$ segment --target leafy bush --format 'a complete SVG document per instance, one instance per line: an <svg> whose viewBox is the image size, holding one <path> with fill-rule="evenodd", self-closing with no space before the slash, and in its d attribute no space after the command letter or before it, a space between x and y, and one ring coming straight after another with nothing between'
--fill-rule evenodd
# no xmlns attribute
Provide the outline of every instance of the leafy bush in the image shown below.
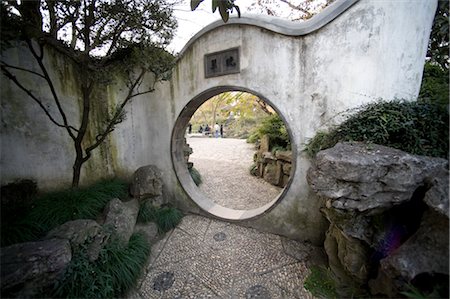
<svg viewBox="0 0 450 299"><path fill-rule="evenodd" d="M254 143L263 136L266 135L269 137L270 148L277 146L281 147L286 149L290 147L290 140L289 135L282 119L278 114L274 114L265 118L259 126L252 132L247 140L248 143Z"/></svg>
<svg viewBox="0 0 450 299"><path fill-rule="evenodd" d="M159 233L164 233L176 227L181 220L183 216L181 212L178 209L170 207L155 208L148 199L141 204L138 215L137 221L140 223L154 222L157 224Z"/></svg>
<svg viewBox="0 0 450 299"><path fill-rule="evenodd" d="M136 233L131 236L127 246L125 246L117 239L113 239L100 251L99 258L95 261L91 262L87 254L87 243L81 246L75 250L73 257L63 278L55 284L54 297L81 298L113 298L122 297L136 282L142 272L144 266L150 251L150 246L145 238L142 234Z"/></svg>
<svg viewBox="0 0 450 299"><path fill-rule="evenodd" d="M360 108L357 113L351 116L345 121L337 127L333 129L328 133L320 132L306 144L305 150L310 157L314 157L317 152L324 149L332 147L340 141L360 141L379 144L399 149L414 154L448 158L449 140L449 134L448 129L449 125L448 110L438 105L429 103L419 102L409 102L396 100L389 102L379 102L366 105Z"/></svg>
<svg viewBox="0 0 450 299"><path fill-rule="evenodd" d="M430 62L426 62L424 67L424 71L419 96L419 100L424 102L431 103L435 103L444 106L448 106L449 102L449 70L443 70L439 65L431 64Z"/></svg>
<svg viewBox="0 0 450 299"><path fill-rule="evenodd" d="M189 172L194 182L198 187L202 182L201 174L199 172L196 168L193 167L189 169Z"/></svg>
<svg viewBox="0 0 450 299"><path fill-rule="evenodd" d="M5 223L2 217L2 231L1 238L2 246L6 246L15 243L35 240L57 226L71 220L82 219L95 219L103 210L106 204L113 198L124 198L127 194L127 183L117 180L106 180L86 188L72 189L45 194L32 201L32 205L26 208L23 217L15 219L11 222Z"/></svg>

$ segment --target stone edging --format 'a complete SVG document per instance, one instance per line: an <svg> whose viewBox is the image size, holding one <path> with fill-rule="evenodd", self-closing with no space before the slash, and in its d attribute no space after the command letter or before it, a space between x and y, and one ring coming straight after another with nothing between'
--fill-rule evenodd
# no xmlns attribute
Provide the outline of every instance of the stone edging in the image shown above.
<svg viewBox="0 0 450 299"><path fill-rule="evenodd" d="M178 59L182 57L189 47L198 39L205 34L221 26L236 25L247 25L260 27L279 34L290 36L299 36L306 35L319 29L326 25L340 15L359 0L337 0L322 11L310 19L303 22L294 22L276 17L261 15L250 14L239 17L231 17L226 24L220 19L208 25L201 30L190 39L179 53Z"/></svg>

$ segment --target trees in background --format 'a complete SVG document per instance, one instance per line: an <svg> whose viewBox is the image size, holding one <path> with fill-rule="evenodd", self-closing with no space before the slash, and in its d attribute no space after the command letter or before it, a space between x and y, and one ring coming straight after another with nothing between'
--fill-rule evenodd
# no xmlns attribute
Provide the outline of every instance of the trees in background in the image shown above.
<svg viewBox="0 0 450 299"><path fill-rule="evenodd" d="M137 96L152 92L156 83L165 79L173 64L173 56L164 50L172 38L177 24L172 14L172 4L165 0L92 0L70 1L40 0L42 1L1 1L1 41L2 57L0 62L1 72L29 97L42 111L55 126L64 130L73 141L75 156L73 171L72 187L78 187L82 166L90 158L92 153L125 118L125 106ZM78 87L82 107L80 119L71 124L64 109L62 96L55 87L57 78L52 77L48 65L50 48L56 50L75 67L80 79ZM94 130L91 115L94 102L99 101L108 102L104 99L94 97L94 90L97 84L113 84L111 73L120 73L127 78L125 95L118 103L116 107L101 119L94 120L103 124L101 129L93 134L93 138L86 132ZM20 65L12 65L4 59L3 53L9 47L25 46L38 68ZM37 84L42 84L48 87L50 98L43 98L33 90L33 86L27 85L23 74L34 76ZM150 73L153 77L150 84L145 85L145 78Z"/></svg>
<svg viewBox="0 0 450 299"><path fill-rule="evenodd" d="M427 57L425 64L420 93L419 94L419 100L440 105L448 108L449 100L449 0L439 0L437 9L433 23L428 46Z"/></svg>
<svg viewBox="0 0 450 299"><path fill-rule="evenodd" d="M249 9L252 12L259 13L286 18L294 21L301 20L305 20L310 18L336 0L257 0L252 3ZM235 3L236 0L212 0L212 8L213 14L218 9L223 21L227 22L231 13L235 10L237 11L238 17L240 17L240 8ZM191 10L196 10L204 0L191 0Z"/></svg>
<svg viewBox="0 0 450 299"><path fill-rule="evenodd" d="M213 126L216 122L225 125L226 132L227 137L243 138L247 138L254 128L254 126L268 116L276 114L272 107L263 100L256 96L250 93L239 91L232 91L219 94L206 101L203 105L199 107L192 117L191 122L194 127L195 132L200 125L206 125Z"/></svg>

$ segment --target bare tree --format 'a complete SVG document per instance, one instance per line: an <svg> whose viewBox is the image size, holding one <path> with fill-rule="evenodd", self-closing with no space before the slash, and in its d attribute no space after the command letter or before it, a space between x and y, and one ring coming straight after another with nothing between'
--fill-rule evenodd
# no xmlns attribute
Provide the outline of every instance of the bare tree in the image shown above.
<svg viewBox="0 0 450 299"><path fill-rule="evenodd" d="M156 83L167 78L167 74L173 64L173 57L163 49L172 39L176 23L173 17L171 4L164 0L93 0L67 1L44 0L40 1L1 1L2 27L2 50L9 46L23 43L38 66L38 71L18 65L11 65L2 58L0 62L2 73L37 104L53 124L64 129L73 141L75 156L73 171L72 188L79 185L82 166L91 157L92 153L125 118L125 106L134 98L140 95L152 92ZM55 78L51 77L46 63L49 47L56 49L77 68L80 75L80 89L82 107L80 123L70 124L63 107L60 95L55 87ZM94 140L89 140L87 132L92 123L90 114L93 102L101 99L94 98L93 89L96 84L113 82L109 75L112 68L127 75L127 93L110 115L106 115L101 121L105 126L95 134ZM52 111L34 91L21 80L19 72L31 74L43 82L49 88L56 115ZM155 78L149 86L144 86L144 77L150 73ZM17 41L11 41L14 37L18 37Z"/></svg>

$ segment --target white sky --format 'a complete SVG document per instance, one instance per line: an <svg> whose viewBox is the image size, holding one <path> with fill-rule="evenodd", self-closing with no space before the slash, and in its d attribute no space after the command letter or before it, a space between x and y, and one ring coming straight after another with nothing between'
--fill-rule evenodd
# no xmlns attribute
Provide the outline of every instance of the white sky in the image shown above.
<svg viewBox="0 0 450 299"><path fill-rule="evenodd" d="M180 52L184 46L190 39L192 37L203 28L214 21L221 19L218 11L212 13L211 4L211 0L204 0L195 11L191 11L190 6L190 0L182 0L182 2L174 7L174 14L178 21L178 28L175 34L175 36L168 48L175 53ZM299 16L299 11L296 12L291 9L284 3L277 1L273 1L271 8L281 17L289 19L295 19L296 16ZM241 13L260 13L262 10L252 6L257 1L253 0L238 0L234 3L239 6ZM326 0L316 0L312 2L312 11L316 12L320 11ZM291 3L298 5L306 0L291 0ZM237 16L235 9L232 14L232 16Z"/></svg>
<svg viewBox="0 0 450 299"><path fill-rule="evenodd" d="M180 52L186 43L199 31L204 27L213 22L220 19L220 15L218 12L212 13L211 4L211 0L206 0L200 4L198 8L194 11L191 11L190 6L190 0L184 0L181 4L175 6L174 14L178 21L178 27L176 31L174 39L168 48L176 53ZM235 3L240 6L241 12L247 11L246 10L247 5L251 4L251 1L245 0L239 0L243 3ZM234 11L232 15L236 15L238 14ZM245 1L248 4L244 4Z"/></svg>

